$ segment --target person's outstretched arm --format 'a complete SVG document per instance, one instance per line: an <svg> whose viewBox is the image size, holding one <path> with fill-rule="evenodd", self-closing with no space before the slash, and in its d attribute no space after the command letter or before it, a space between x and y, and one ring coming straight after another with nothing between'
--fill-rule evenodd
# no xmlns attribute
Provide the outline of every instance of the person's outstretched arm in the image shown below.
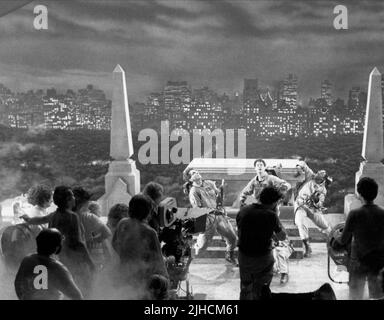
<svg viewBox="0 0 384 320"><path fill-rule="evenodd" d="M242 206L244 205L246 200L248 196L253 195L255 186L254 183L254 179L252 179L241 192L239 197L240 201L240 206Z"/></svg>
<svg viewBox="0 0 384 320"><path fill-rule="evenodd" d="M291 184L284 180L275 176L269 176L270 181L272 181L273 186L274 186L280 190L280 191L285 192L286 192L291 189Z"/></svg>
<svg viewBox="0 0 384 320"><path fill-rule="evenodd" d="M29 217L28 215L24 215L20 217L27 223L33 225L38 225L45 224L49 223L50 220L54 213L54 212L51 213L45 216L37 217Z"/></svg>
<svg viewBox="0 0 384 320"><path fill-rule="evenodd" d="M305 161L300 161L298 165L304 172L305 177L304 180L304 181L308 181L313 178L315 174L311 168L309 167Z"/></svg>

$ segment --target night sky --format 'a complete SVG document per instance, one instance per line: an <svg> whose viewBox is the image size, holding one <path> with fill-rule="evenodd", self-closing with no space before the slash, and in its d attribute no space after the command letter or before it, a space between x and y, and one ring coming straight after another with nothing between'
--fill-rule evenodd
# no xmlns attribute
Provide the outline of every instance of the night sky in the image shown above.
<svg viewBox="0 0 384 320"><path fill-rule="evenodd" d="M0 81L14 90L45 88L53 86L62 89L72 88L77 89L91 83L111 93L111 72L118 62L125 70L130 101L142 100L149 92L161 90L167 80L186 80L194 87L207 85L220 92L231 94L236 90L241 91L244 78L258 78L262 86L272 85L273 81L283 78L289 73L296 73L299 78L299 101L306 102L310 96L319 97L321 80L328 79L335 84L335 95L346 98L350 87L357 85L366 88L370 71L376 66L384 73L384 1L234 1L213 0L207 1L184 0L146 1L85 0L59 1L35 1L0 18ZM338 4L344 4L348 9L349 30L335 30L333 26L333 9ZM41 3L48 7L48 30L34 30L33 25L33 7Z"/></svg>

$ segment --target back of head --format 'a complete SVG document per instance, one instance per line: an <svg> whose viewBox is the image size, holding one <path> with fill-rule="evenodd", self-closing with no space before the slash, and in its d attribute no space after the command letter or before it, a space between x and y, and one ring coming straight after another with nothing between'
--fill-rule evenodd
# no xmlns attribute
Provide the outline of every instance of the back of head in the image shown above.
<svg viewBox="0 0 384 320"><path fill-rule="evenodd" d="M52 195L52 190L48 187L44 185L37 185L30 188L27 193L27 199L29 203L35 206L36 205L41 207L45 204L51 199Z"/></svg>
<svg viewBox="0 0 384 320"><path fill-rule="evenodd" d="M159 201L163 196L163 186L158 183L152 181L145 185L145 186L143 190L143 194L147 196L153 200L155 202Z"/></svg>
<svg viewBox="0 0 384 320"><path fill-rule="evenodd" d="M66 209L68 205L69 200L72 198L72 191L70 187L64 186L59 186L54 189L53 199L54 203L58 208L62 209Z"/></svg>
<svg viewBox="0 0 384 320"><path fill-rule="evenodd" d="M148 284L148 289L150 296L149 298L153 300L166 300L168 297L168 279L163 276L158 274L155 274L150 277Z"/></svg>
<svg viewBox="0 0 384 320"><path fill-rule="evenodd" d="M152 204L151 200L148 196L141 194L139 194L132 197L129 203L129 216L132 218L137 219L141 221L147 218L150 213L152 209Z"/></svg>
<svg viewBox="0 0 384 320"><path fill-rule="evenodd" d="M83 188L79 186L74 188L73 187L73 192L75 199L75 210L77 210L86 203L90 201L91 197L91 194Z"/></svg>
<svg viewBox="0 0 384 320"><path fill-rule="evenodd" d="M368 177L364 177L359 180L359 181L357 185L357 191L366 201L371 202L377 197L378 191L378 185L374 179Z"/></svg>
<svg viewBox="0 0 384 320"><path fill-rule="evenodd" d="M109 224L111 228L115 228L120 221L121 220L124 218L130 217L129 216L129 208L126 204L118 203L111 207L111 208L108 214L108 224Z"/></svg>
<svg viewBox="0 0 384 320"><path fill-rule="evenodd" d="M283 198L283 196L281 192L276 188L272 186L268 186L263 189L260 194L259 197L260 202L264 205L271 205L277 202L281 199Z"/></svg>
<svg viewBox="0 0 384 320"><path fill-rule="evenodd" d="M319 289L315 291L312 299L315 300L337 300L335 293L333 289L329 283L324 283Z"/></svg>
<svg viewBox="0 0 384 320"><path fill-rule="evenodd" d="M52 228L48 229L44 229L40 232L36 238L37 250L38 254L46 255L50 255L56 253L58 246L59 248L61 247L62 239L63 239L62 235L59 230Z"/></svg>
<svg viewBox="0 0 384 320"><path fill-rule="evenodd" d="M97 202L93 201L89 204L88 208L91 213L95 214L95 215L100 217L101 213L101 207Z"/></svg>

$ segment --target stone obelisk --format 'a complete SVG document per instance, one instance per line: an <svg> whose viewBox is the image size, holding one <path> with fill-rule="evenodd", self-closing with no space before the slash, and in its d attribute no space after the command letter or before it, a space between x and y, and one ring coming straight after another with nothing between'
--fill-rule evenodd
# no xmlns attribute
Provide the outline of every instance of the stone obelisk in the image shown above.
<svg viewBox="0 0 384 320"><path fill-rule="evenodd" d="M109 165L108 173L105 177L105 194L99 200L102 207L103 215L107 215L110 209L114 204L119 203L128 204L132 196L140 192L140 172L136 169L135 161L129 158L133 155L133 148L131 126L126 85L125 73L121 66L117 65L113 72L113 87L112 106L111 129L110 154L112 161Z"/></svg>
<svg viewBox="0 0 384 320"><path fill-rule="evenodd" d="M382 98L382 86L381 84L382 78L381 74L377 68L374 68L370 74L369 80L368 91L363 140L362 152L362 156L364 160L360 163L360 167L355 176L355 193L354 198L350 196L348 206L346 200L345 212L355 208L362 204L356 200L357 191L357 182L363 177L369 177L375 179L379 186L379 192L375 202L384 207L384 165L380 162L384 159L383 132L383 121Z"/></svg>
<svg viewBox="0 0 384 320"><path fill-rule="evenodd" d="M376 203L380 205L384 205L384 165L380 162L384 159L383 132L383 121L382 98L382 89L381 82L382 78L381 74L377 68L374 68L370 75L368 91L368 96L363 140L362 155L365 161L361 162L359 171L356 174L356 185L360 178L365 177L370 177L376 180L379 186L379 193L376 199Z"/></svg>

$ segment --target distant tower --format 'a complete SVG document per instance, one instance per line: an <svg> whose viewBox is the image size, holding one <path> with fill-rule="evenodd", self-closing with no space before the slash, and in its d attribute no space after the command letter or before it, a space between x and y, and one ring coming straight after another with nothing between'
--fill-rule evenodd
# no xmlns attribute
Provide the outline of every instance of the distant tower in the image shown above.
<svg viewBox="0 0 384 320"><path fill-rule="evenodd" d="M258 79L244 79L243 98L243 104L242 125L250 132L257 132L259 129L259 116L260 102L258 88Z"/></svg>
<svg viewBox="0 0 384 320"><path fill-rule="evenodd" d="M189 113L191 105L191 89L186 81L168 81L164 89L163 96L165 116L164 120L169 120L171 124L172 128L183 128L186 123L186 119L185 115Z"/></svg>
<svg viewBox="0 0 384 320"><path fill-rule="evenodd" d="M243 98L244 102L249 101L254 101L258 99L258 79L244 79Z"/></svg>
<svg viewBox="0 0 384 320"><path fill-rule="evenodd" d="M321 98L325 100L329 107L332 103L332 84L327 80L323 80L321 84Z"/></svg>
<svg viewBox="0 0 384 320"><path fill-rule="evenodd" d="M296 109L297 107L298 87L298 80L297 76L293 74L289 74L287 78L283 81L282 86L283 84L282 93L282 100L284 100L289 107Z"/></svg>

